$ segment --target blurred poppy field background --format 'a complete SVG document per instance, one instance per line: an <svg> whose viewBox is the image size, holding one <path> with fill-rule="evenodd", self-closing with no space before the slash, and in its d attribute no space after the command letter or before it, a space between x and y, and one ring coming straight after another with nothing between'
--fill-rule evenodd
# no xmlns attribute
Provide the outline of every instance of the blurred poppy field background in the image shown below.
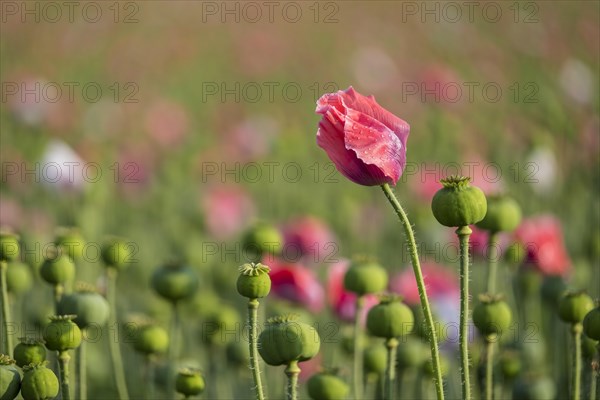
<svg viewBox="0 0 600 400"><path fill-rule="evenodd" d="M585 291L594 298L600 297L600 100L599 96L600 4L594 1L486 2L469 3L368 1L330 2L204 2L198 1L98 2L5 2L1 4L0 73L2 84L0 122L2 177L0 193L0 226L20 234L21 260L8 267L14 338L39 335L53 311L51 287L39 277L39 268L60 227L76 227L86 244L76 263L76 281L85 281L104 294L107 284L99 251L109 234L126 238L134 253L116 283L119 325L101 329L96 340L87 340L89 399L116 399L107 341L119 341L131 398L143 398L142 357L134 349L123 326L143 314L167 329L171 317L169 304L156 294L150 283L155 269L174 260L187 264L199 278L196 293L182 304L178 365L200 368L207 384L202 399L253 399L244 325L247 303L235 290L239 266L252 260L242 246L245 233L259 222L275 226L283 237L283 252L268 260L273 288L268 298L261 300L262 318L293 311L319 331L322 349L317 357L302 364L301 383L322 367L340 367L340 377L351 382L351 345L354 295L344 290L343 277L351 258L361 253L376 258L390 273L390 288L417 310L419 299L400 225L378 189L356 185L344 178L317 145L315 103L322 94L353 87L410 124L406 168L395 189L414 225L434 314L448 329L441 353L450 365L446 379L447 398L461 397L457 358L458 286L458 249L453 229L440 226L431 213L431 200L445 175L468 175L486 194L506 192L520 204L524 219L515 232L502 234L498 287L513 309L514 325L501 338L498 353L498 398L569 398L569 327L556 317L557 293L564 287ZM425 364L428 349L418 327L411 336L414 349L426 348L402 373L400 398L435 398ZM473 228L472 294L484 292L486 269L486 233ZM285 380L281 368L265 366L263 370L269 398L282 398ZM584 351L583 399L594 381L590 363L597 354L591 339ZM156 398L167 398L165 356L157 357ZM374 397L376 370L367 381L365 399ZM473 328L472 355L475 367L481 343ZM308 398L302 384L299 397Z"/></svg>

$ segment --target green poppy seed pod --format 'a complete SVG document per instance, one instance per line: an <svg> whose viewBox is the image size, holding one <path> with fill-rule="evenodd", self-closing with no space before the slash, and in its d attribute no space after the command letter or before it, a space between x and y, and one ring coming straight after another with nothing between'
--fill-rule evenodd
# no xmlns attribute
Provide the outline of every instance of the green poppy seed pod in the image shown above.
<svg viewBox="0 0 600 400"><path fill-rule="evenodd" d="M271 287L271 281L269 275L270 270L269 267L259 263L257 264L251 263L249 264L245 264L239 267L239 271L240 273L237 280L237 289L240 295L250 299L256 299L265 297L269 294Z"/></svg>
<svg viewBox="0 0 600 400"><path fill-rule="evenodd" d="M344 277L344 285L345 289L354 293L360 296L367 294L380 292L386 289L388 282L388 275L386 270L380 265L373 261L360 259L351 263Z"/></svg>
<svg viewBox="0 0 600 400"><path fill-rule="evenodd" d="M18 257L20 248L19 247L19 238L17 235L10 232L0 231L0 261L13 261Z"/></svg>
<svg viewBox="0 0 600 400"><path fill-rule="evenodd" d="M136 328L133 334L133 346L135 350L146 355L157 354L163 354L168 350L169 342L169 337L167 331L158 325L147 323L149 324L142 324Z"/></svg>
<svg viewBox="0 0 600 400"><path fill-rule="evenodd" d="M258 223L248 231L246 233L243 239L243 248L248 259L252 261L259 261L265 253L275 255L281 252L283 245L283 239L281 234L277 228L265 223Z"/></svg>
<svg viewBox="0 0 600 400"><path fill-rule="evenodd" d="M573 324L581 323L584 319L587 313L591 311L594 307L594 302L590 296L583 292L568 292L559 301L558 313L560 318L565 322Z"/></svg>
<svg viewBox="0 0 600 400"><path fill-rule="evenodd" d="M296 316L292 315L270 318L266 327L259 336L258 342L259 352L261 356L267 364L275 366L280 365L286 365L293 361L297 361L301 362L313 358L318 352L320 348L320 338L315 328L305 323L296 321Z"/></svg>
<svg viewBox="0 0 600 400"><path fill-rule="evenodd" d="M198 370L186 368L181 370L177 374L175 384L177 392L185 396L195 396L200 394L204 391L205 387L205 383L204 379Z"/></svg>
<svg viewBox="0 0 600 400"><path fill-rule="evenodd" d="M518 376L522 369L522 365L520 357L518 353L514 351L505 351L500 355L499 362L500 370L504 378L508 380L511 380Z"/></svg>
<svg viewBox="0 0 600 400"><path fill-rule="evenodd" d="M480 301L474 308L472 317L474 324L482 335L500 335L508 329L512 321L512 313L507 303L500 298L486 295L480 295Z"/></svg>
<svg viewBox="0 0 600 400"><path fill-rule="evenodd" d="M478 187L470 185L470 178L466 177L451 176L441 180L443 187L434 196L432 202L432 210L435 217L440 224L450 227L460 227L474 224L480 221L485 217L487 210L487 204L485 195Z"/></svg>
<svg viewBox="0 0 600 400"><path fill-rule="evenodd" d="M16 362L5 355L0 355L0 399L5 400L13 400L18 396L21 385L21 377L18 370L14 364Z"/></svg>
<svg viewBox="0 0 600 400"><path fill-rule="evenodd" d="M36 364L41 363L46 360L46 350L42 342L34 339L26 338L20 338L21 342L15 346L14 351L14 358L18 366L22 368L26 365L32 364Z"/></svg>
<svg viewBox="0 0 600 400"><path fill-rule="evenodd" d="M55 244L60 247L64 249L64 251L71 259L76 261L81 259L83 256L83 252L86 244L79 230L76 228L59 227L56 233Z"/></svg>
<svg viewBox="0 0 600 400"><path fill-rule="evenodd" d="M193 296L198 288L199 280L196 271L185 265L178 263L171 263L156 269L151 279L151 284L154 290L163 298L172 302L176 302Z"/></svg>
<svg viewBox="0 0 600 400"><path fill-rule="evenodd" d="M594 340L600 341L600 305L588 312L583 321L583 331L585 335Z"/></svg>
<svg viewBox="0 0 600 400"><path fill-rule="evenodd" d="M123 238L111 237L103 245L101 251L101 256L104 263L108 268L124 269L132 260L134 247Z"/></svg>
<svg viewBox="0 0 600 400"><path fill-rule="evenodd" d="M560 299L567 290L567 286L564 280L561 276L546 276L542 284L541 291L543 300L550 306L557 307Z"/></svg>
<svg viewBox="0 0 600 400"><path fill-rule="evenodd" d="M21 386L21 393L24 399L25 400L48 400L53 399L58 396L59 390L59 382L57 377L53 371L45 366L45 362L38 364L31 364L24 367L24 374Z"/></svg>
<svg viewBox="0 0 600 400"><path fill-rule="evenodd" d="M241 317L238 311L234 308L230 306L221 304L218 308L212 311L212 313L208 315L202 326L201 337L204 342L214 345L225 345L227 341L233 339L233 335L226 333L240 329Z"/></svg>
<svg viewBox="0 0 600 400"><path fill-rule="evenodd" d="M7 276L6 276L8 292L18 295L22 294L26 292L31 288L33 284L33 280L31 271L29 266L23 263L16 261L9 263L7 270Z"/></svg>
<svg viewBox="0 0 600 400"><path fill-rule="evenodd" d="M46 327L43 333L43 337L46 347L50 350L61 352L77 348L81 344L82 338L81 330L79 328L73 321L74 315L62 315L60 316L54 316L50 318L51 322Z"/></svg>
<svg viewBox="0 0 600 400"><path fill-rule="evenodd" d="M307 382L308 393L311 399L316 400L341 400L346 398L349 392L349 387L346 382L334 374L325 372L321 372L311 376Z"/></svg>
<svg viewBox="0 0 600 400"><path fill-rule="evenodd" d="M227 360L231 365L241 367L246 367L249 363L249 349L248 344L244 341L239 341L236 340L228 342L226 348L226 352Z"/></svg>
<svg viewBox="0 0 600 400"><path fill-rule="evenodd" d="M397 362L398 368L403 369L413 368L421 366L430 356L430 352L429 348L422 340L409 336L405 340L401 340L397 348Z"/></svg>
<svg viewBox="0 0 600 400"><path fill-rule="evenodd" d="M492 232L509 232L515 230L520 223L522 215L520 207L514 199L505 195L496 195L487 197L487 211L484 218L476 224L480 228Z"/></svg>
<svg viewBox="0 0 600 400"><path fill-rule="evenodd" d="M97 293L91 285L79 283L77 291L63 296L58 305L58 312L61 314L72 314L77 316L73 320L81 330L85 329L92 325L99 327L103 326L108 321L109 313L109 306L107 300L101 295Z"/></svg>
<svg viewBox="0 0 600 400"><path fill-rule="evenodd" d="M402 337L409 334L413 330L414 324L414 315L411 309L405 304L401 302L399 298L392 296L383 296L379 304L371 308L368 313L366 325L369 332L376 337L388 338L395 338Z"/></svg>
<svg viewBox="0 0 600 400"><path fill-rule="evenodd" d="M387 357L387 350L383 344L379 343L371 346L366 349L363 354L363 360L364 367L366 372L378 375L383 375L386 369Z"/></svg>
<svg viewBox="0 0 600 400"><path fill-rule="evenodd" d="M62 284L73 279L75 275L75 266L70 257L58 248L51 251L47 254L40 270L40 273L43 279L48 283L53 285Z"/></svg>
<svg viewBox="0 0 600 400"><path fill-rule="evenodd" d="M434 373L433 364L431 358L428 358L422 365L422 369L425 374L429 377L433 377L435 375ZM446 376L448 374L449 370L449 364L448 359L444 356L440 356L440 371L442 376Z"/></svg>
<svg viewBox="0 0 600 400"><path fill-rule="evenodd" d="M590 338L586 335L581 335L581 341L582 357L587 360L593 360L597 353L598 341Z"/></svg>

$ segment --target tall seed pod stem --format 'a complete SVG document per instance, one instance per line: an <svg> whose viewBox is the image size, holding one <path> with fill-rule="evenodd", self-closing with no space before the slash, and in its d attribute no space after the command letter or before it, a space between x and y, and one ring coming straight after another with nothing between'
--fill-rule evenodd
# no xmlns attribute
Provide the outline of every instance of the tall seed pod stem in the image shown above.
<svg viewBox="0 0 600 400"><path fill-rule="evenodd" d="M13 348L12 341L12 336L9 332L9 327L11 318L10 311L10 307L8 298L7 279L7 262L1 259L0 264L0 284L1 288L2 310L2 325L3 347L3 352L10 357L12 357L12 352Z"/></svg>
<svg viewBox="0 0 600 400"><path fill-rule="evenodd" d="M70 357L67 351L61 351L58 355L59 366L60 378L61 392L61 396L62 400L70 400L69 370L69 365Z"/></svg>
<svg viewBox="0 0 600 400"><path fill-rule="evenodd" d="M121 352L119 348L120 340L116 302L116 283L118 272L114 267L106 267L107 289L107 299L110 309L108 325L116 330L114 337L109 338L109 347L113 368L115 382L119 398L123 400L129 400Z"/></svg>
<svg viewBox="0 0 600 400"><path fill-rule="evenodd" d="M387 339L385 344L387 349L388 356L387 361L386 375L385 386L386 400L393 400L393 383L395 379L395 373L396 351L399 343L398 339L394 338Z"/></svg>
<svg viewBox="0 0 600 400"><path fill-rule="evenodd" d="M298 365L298 361L294 360L289 363L285 369L285 373L288 378L287 388L286 395L287 400L297 400L297 396L298 376L301 371Z"/></svg>
<svg viewBox="0 0 600 400"><path fill-rule="evenodd" d="M471 399L470 374L468 348L468 329L469 307L469 239L472 231L468 226L464 226L457 229L456 233L459 238L460 246L460 323L459 340L461 367L461 375L463 399L467 400Z"/></svg>
<svg viewBox="0 0 600 400"><path fill-rule="evenodd" d="M353 358L354 356L353 364L354 368L353 373L354 395L355 398L361 398L363 394L363 353L361 335L361 316L364 305L364 296L357 295L356 300L354 330L354 338L353 336L354 343L353 347L354 351Z"/></svg>

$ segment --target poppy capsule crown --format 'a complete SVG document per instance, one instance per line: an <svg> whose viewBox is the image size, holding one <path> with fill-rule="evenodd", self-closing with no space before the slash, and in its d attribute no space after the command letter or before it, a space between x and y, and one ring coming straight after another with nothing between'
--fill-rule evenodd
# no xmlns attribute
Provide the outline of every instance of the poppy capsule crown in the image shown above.
<svg viewBox="0 0 600 400"><path fill-rule="evenodd" d="M20 338L20 343L15 346L14 353L14 357L17 365L22 368L27 365L33 363L40 363L46 360L46 350L42 341L30 338Z"/></svg>
<svg viewBox="0 0 600 400"><path fill-rule="evenodd" d="M54 399L59 394L59 382L57 377L52 370L46 367L46 362L36 364L30 364L24 367L23 368L24 374L21 386L21 393L24 399L39 399L43 400L50 399Z"/></svg>
<svg viewBox="0 0 600 400"><path fill-rule="evenodd" d="M60 352L76 348L81 344L82 338L81 330L79 328L72 320L77 316L73 315L50 316L51 321L45 329L43 333L43 336L47 349Z"/></svg>
<svg viewBox="0 0 600 400"><path fill-rule="evenodd" d="M477 223L485 217L487 210L487 204L486 197L480 189L474 186L470 185L470 177L451 176L440 181L444 187L434 194L432 202L432 212L439 223L445 226L452 227L459 227L466 226Z"/></svg>

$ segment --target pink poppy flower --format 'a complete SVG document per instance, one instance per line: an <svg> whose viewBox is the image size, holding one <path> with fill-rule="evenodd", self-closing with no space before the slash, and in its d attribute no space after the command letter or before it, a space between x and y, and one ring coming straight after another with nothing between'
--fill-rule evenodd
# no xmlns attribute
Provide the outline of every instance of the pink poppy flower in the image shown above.
<svg viewBox="0 0 600 400"><path fill-rule="evenodd" d="M423 262L421 265L428 296L432 300L438 298L455 298L458 305L459 291L458 278L452 269L430 262ZM406 303L413 305L421 304L415 278L412 268L406 268L392 279L389 286L392 291L401 295Z"/></svg>
<svg viewBox="0 0 600 400"><path fill-rule="evenodd" d="M209 233L215 238L219 240L225 240L236 236L248 227L255 214L255 207L252 199L241 187L235 186L216 186L203 191L204 195L202 202L202 206L205 217L205 226Z"/></svg>
<svg viewBox="0 0 600 400"><path fill-rule="evenodd" d="M346 291L343 285L344 276L350 264L349 260L342 260L329 268L327 287L328 303L334 312L341 320L349 322L354 321L356 312L356 296L353 292ZM375 295L367 295L365 298L365 304L363 310L363 314L361 317L364 323L368 310L380 302Z"/></svg>
<svg viewBox="0 0 600 400"><path fill-rule="evenodd" d="M284 252L290 256L302 257L304 261L315 263L331 260L334 255L337 248L335 242L335 237L324 222L312 216L308 216L295 219L286 224L283 229L284 237Z"/></svg>
<svg viewBox="0 0 600 400"><path fill-rule="evenodd" d="M263 262L271 268L270 274L272 285L271 292L278 297L306 307L310 312L317 312L321 311L324 305L324 291L313 271L298 263L287 263L275 257L271 257Z"/></svg>
<svg viewBox="0 0 600 400"><path fill-rule="evenodd" d="M395 185L401 176L406 163L406 143L410 128L409 124L383 108L376 102L373 96L365 97L350 87L346 90L323 95L317 102L316 113L323 115L317 133L317 144L326 151L340 173L357 184L368 186L387 184Z"/></svg>
<svg viewBox="0 0 600 400"><path fill-rule="evenodd" d="M562 230L560 222L554 216L548 215L543 215L524 219L515 232L516 239L522 243L526 249L526 263L530 263L542 273L546 275L566 275L570 270L571 262L564 244Z"/></svg>
<svg viewBox="0 0 600 400"><path fill-rule="evenodd" d="M145 116L145 129L150 135L159 145L167 147L173 147L180 143L183 139L188 129L188 117L184 108L177 103L161 99L150 106Z"/></svg>

